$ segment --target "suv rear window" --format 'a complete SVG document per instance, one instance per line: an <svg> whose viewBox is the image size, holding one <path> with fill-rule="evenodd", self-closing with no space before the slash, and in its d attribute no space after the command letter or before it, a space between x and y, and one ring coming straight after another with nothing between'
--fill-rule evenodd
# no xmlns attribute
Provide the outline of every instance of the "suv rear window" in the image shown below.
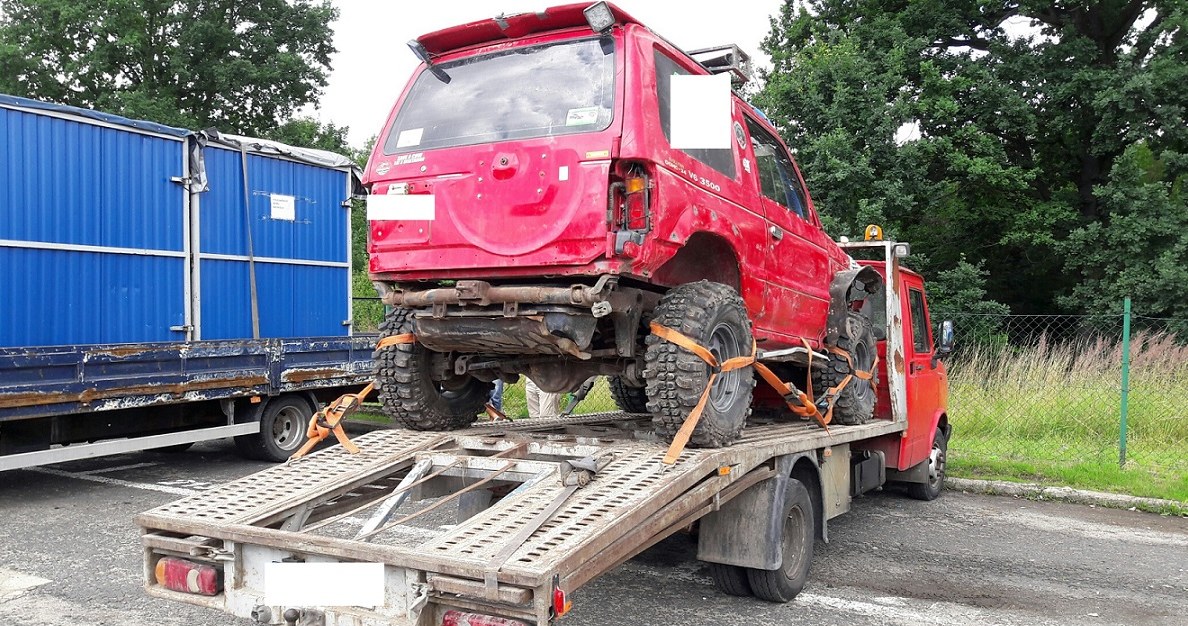
<svg viewBox="0 0 1188 626"><path fill-rule="evenodd" d="M570 41L513 49L437 65L452 79L445 84L428 71L422 72L409 92L383 145L384 154L468 145L489 142L601 131L611 124L614 108L614 44L610 37Z"/></svg>

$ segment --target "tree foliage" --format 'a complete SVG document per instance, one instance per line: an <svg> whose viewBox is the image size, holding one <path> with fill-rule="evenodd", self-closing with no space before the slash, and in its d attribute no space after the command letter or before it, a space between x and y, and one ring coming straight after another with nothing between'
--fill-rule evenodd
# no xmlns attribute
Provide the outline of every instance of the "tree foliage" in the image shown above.
<svg viewBox="0 0 1188 626"><path fill-rule="evenodd" d="M0 0L0 92L115 112L190 128L213 126L229 132L264 134L304 105L315 101L324 87L333 48L330 25L338 14L328 1L294 0L107 0L84 2L73 0Z"/></svg>
<svg viewBox="0 0 1188 626"><path fill-rule="evenodd" d="M1179 190L1188 138L1184 117L1188 102L1188 4L1181 0L1108 0L1093 3L1016 0L957 0L942 3L895 0L812 0L784 5L764 46L774 61L759 101L798 153L819 208L845 232L856 233L866 223L877 222L927 256L912 262L930 275L960 267L963 258L984 271L988 298L1009 304L1015 312L1117 312L1121 295L1134 295L1139 309L1151 315L1186 314L1176 286L1188 258L1188 230L1182 228L1188 206Z"/></svg>

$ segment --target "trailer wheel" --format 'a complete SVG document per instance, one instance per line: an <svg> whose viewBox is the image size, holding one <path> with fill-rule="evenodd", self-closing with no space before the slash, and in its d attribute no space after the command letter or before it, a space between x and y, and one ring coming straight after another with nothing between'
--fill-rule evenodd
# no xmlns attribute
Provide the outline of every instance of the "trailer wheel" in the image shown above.
<svg viewBox="0 0 1188 626"><path fill-rule="evenodd" d="M935 431L930 455L927 461L928 467L928 483L910 483L907 487L907 494L912 498L925 501L935 500L941 495L945 476L948 437L939 425Z"/></svg>
<svg viewBox="0 0 1188 626"><path fill-rule="evenodd" d="M720 591L728 595L745 597L753 595L746 568L738 566L716 563L707 563L714 586Z"/></svg>
<svg viewBox="0 0 1188 626"><path fill-rule="evenodd" d="M855 370L872 371L877 355L877 347L869 318L858 311L850 311L846 319L837 341L837 347L849 353L853 366L841 355L830 353L826 367L812 371L813 390L818 396L828 389L838 385ZM857 425L869 422L873 416L876 399L877 373L873 372L876 378L865 380L855 377L839 392L833 409L832 422L843 425Z"/></svg>
<svg viewBox="0 0 1188 626"><path fill-rule="evenodd" d="M281 462L287 460L307 439L307 426L315 410L305 399L295 395L283 395L268 400L261 412L259 433L235 437L235 443L240 453L249 458L272 462Z"/></svg>
<svg viewBox="0 0 1188 626"><path fill-rule="evenodd" d="M479 413L487 403L494 385L471 377L455 377L444 383L435 382L430 375L430 351L419 343L391 345L375 352L376 384L383 412L401 426L416 430L454 430L466 427L476 421ZM412 311L404 308L392 308L381 327L381 338L413 332Z"/></svg>
<svg viewBox="0 0 1188 626"><path fill-rule="evenodd" d="M781 567L775 570L747 569L748 579L754 596L767 601L783 603L790 601L800 593L806 583L813 552L815 523L813 503L805 484L794 478L788 481L786 498L788 511L784 521L782 553L784 558Z"/></svg>
<svg viewBox="0 0 1188 626"><path fill-rule="evenodd" d="M753 347L750 322L742 299L734 289L726 285L703 280L678 286L666 293L655 310L653 320L661 325L678 331L706 348L721 362L734 357L750 355ZM700 357L655 335L646 338L645 369L647 408L652 415L656 433L670 442L697 403L710 377L711 369ZM739 437L750 412L754 380L750 366L719 374L715 379L706 404L688 444L692 447L720 447L729 445Z"/></svg>
<svg viewBox="0 0 1188 626"><path fill-rule="evenodd" d="M638 387L629 385L622 377L612 375L609 379L609 386L612 397L616 405L620 410L630 413L648 413L646 387Z"/></svg>

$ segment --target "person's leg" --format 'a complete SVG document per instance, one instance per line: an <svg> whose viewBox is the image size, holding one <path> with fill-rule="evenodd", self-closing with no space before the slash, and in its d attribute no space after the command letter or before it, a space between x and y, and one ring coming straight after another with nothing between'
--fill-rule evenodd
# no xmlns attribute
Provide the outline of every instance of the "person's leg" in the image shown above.
<svg viewBox="0 0 1188 626"><path fill-rule="evenodd" d="M539 409L542 417L555 417L560 415L560 402L562 394L558 393L551 393L539 391Z"/></svg>
<svg viewBox="0 0 1188 626"><path fill-rule="evenodd" d="M490 403L497 411L502 411L502 402L504 387L504 383L502 379L496 379L490 398Z"/></svg>
<svg viewBox="0 0 1188 626"><path fill-rule="evenodd" d="M525 391L528 410L530 418L540 417L540 401L541 391L531 379L526 378L526 382Z"/></svg>

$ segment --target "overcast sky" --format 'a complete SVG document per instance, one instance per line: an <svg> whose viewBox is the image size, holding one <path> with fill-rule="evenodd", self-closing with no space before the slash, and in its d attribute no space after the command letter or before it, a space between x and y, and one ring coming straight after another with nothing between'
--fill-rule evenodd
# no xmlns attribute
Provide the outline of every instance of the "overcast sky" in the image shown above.
<svg viewBox="0 0 1188 626"><path fill-rule="evenodd" d="M338 52L332 59L332 71L319 108L311 113L321 121L349 126L351 145L361 146L367 138L379 132L392 106L418 63L405 44L420 35L446 27L498 15L537 11L551 6L567 4L566 0L442 0L428 2L360 0L333 0L341 13L334 26L334 42ZM767 59L759 51L759 43L770 30L769 17L778 11L782 0L617 0L614 4L685 50L733 43L738 44L759 63L767 64Z"/></svg>

